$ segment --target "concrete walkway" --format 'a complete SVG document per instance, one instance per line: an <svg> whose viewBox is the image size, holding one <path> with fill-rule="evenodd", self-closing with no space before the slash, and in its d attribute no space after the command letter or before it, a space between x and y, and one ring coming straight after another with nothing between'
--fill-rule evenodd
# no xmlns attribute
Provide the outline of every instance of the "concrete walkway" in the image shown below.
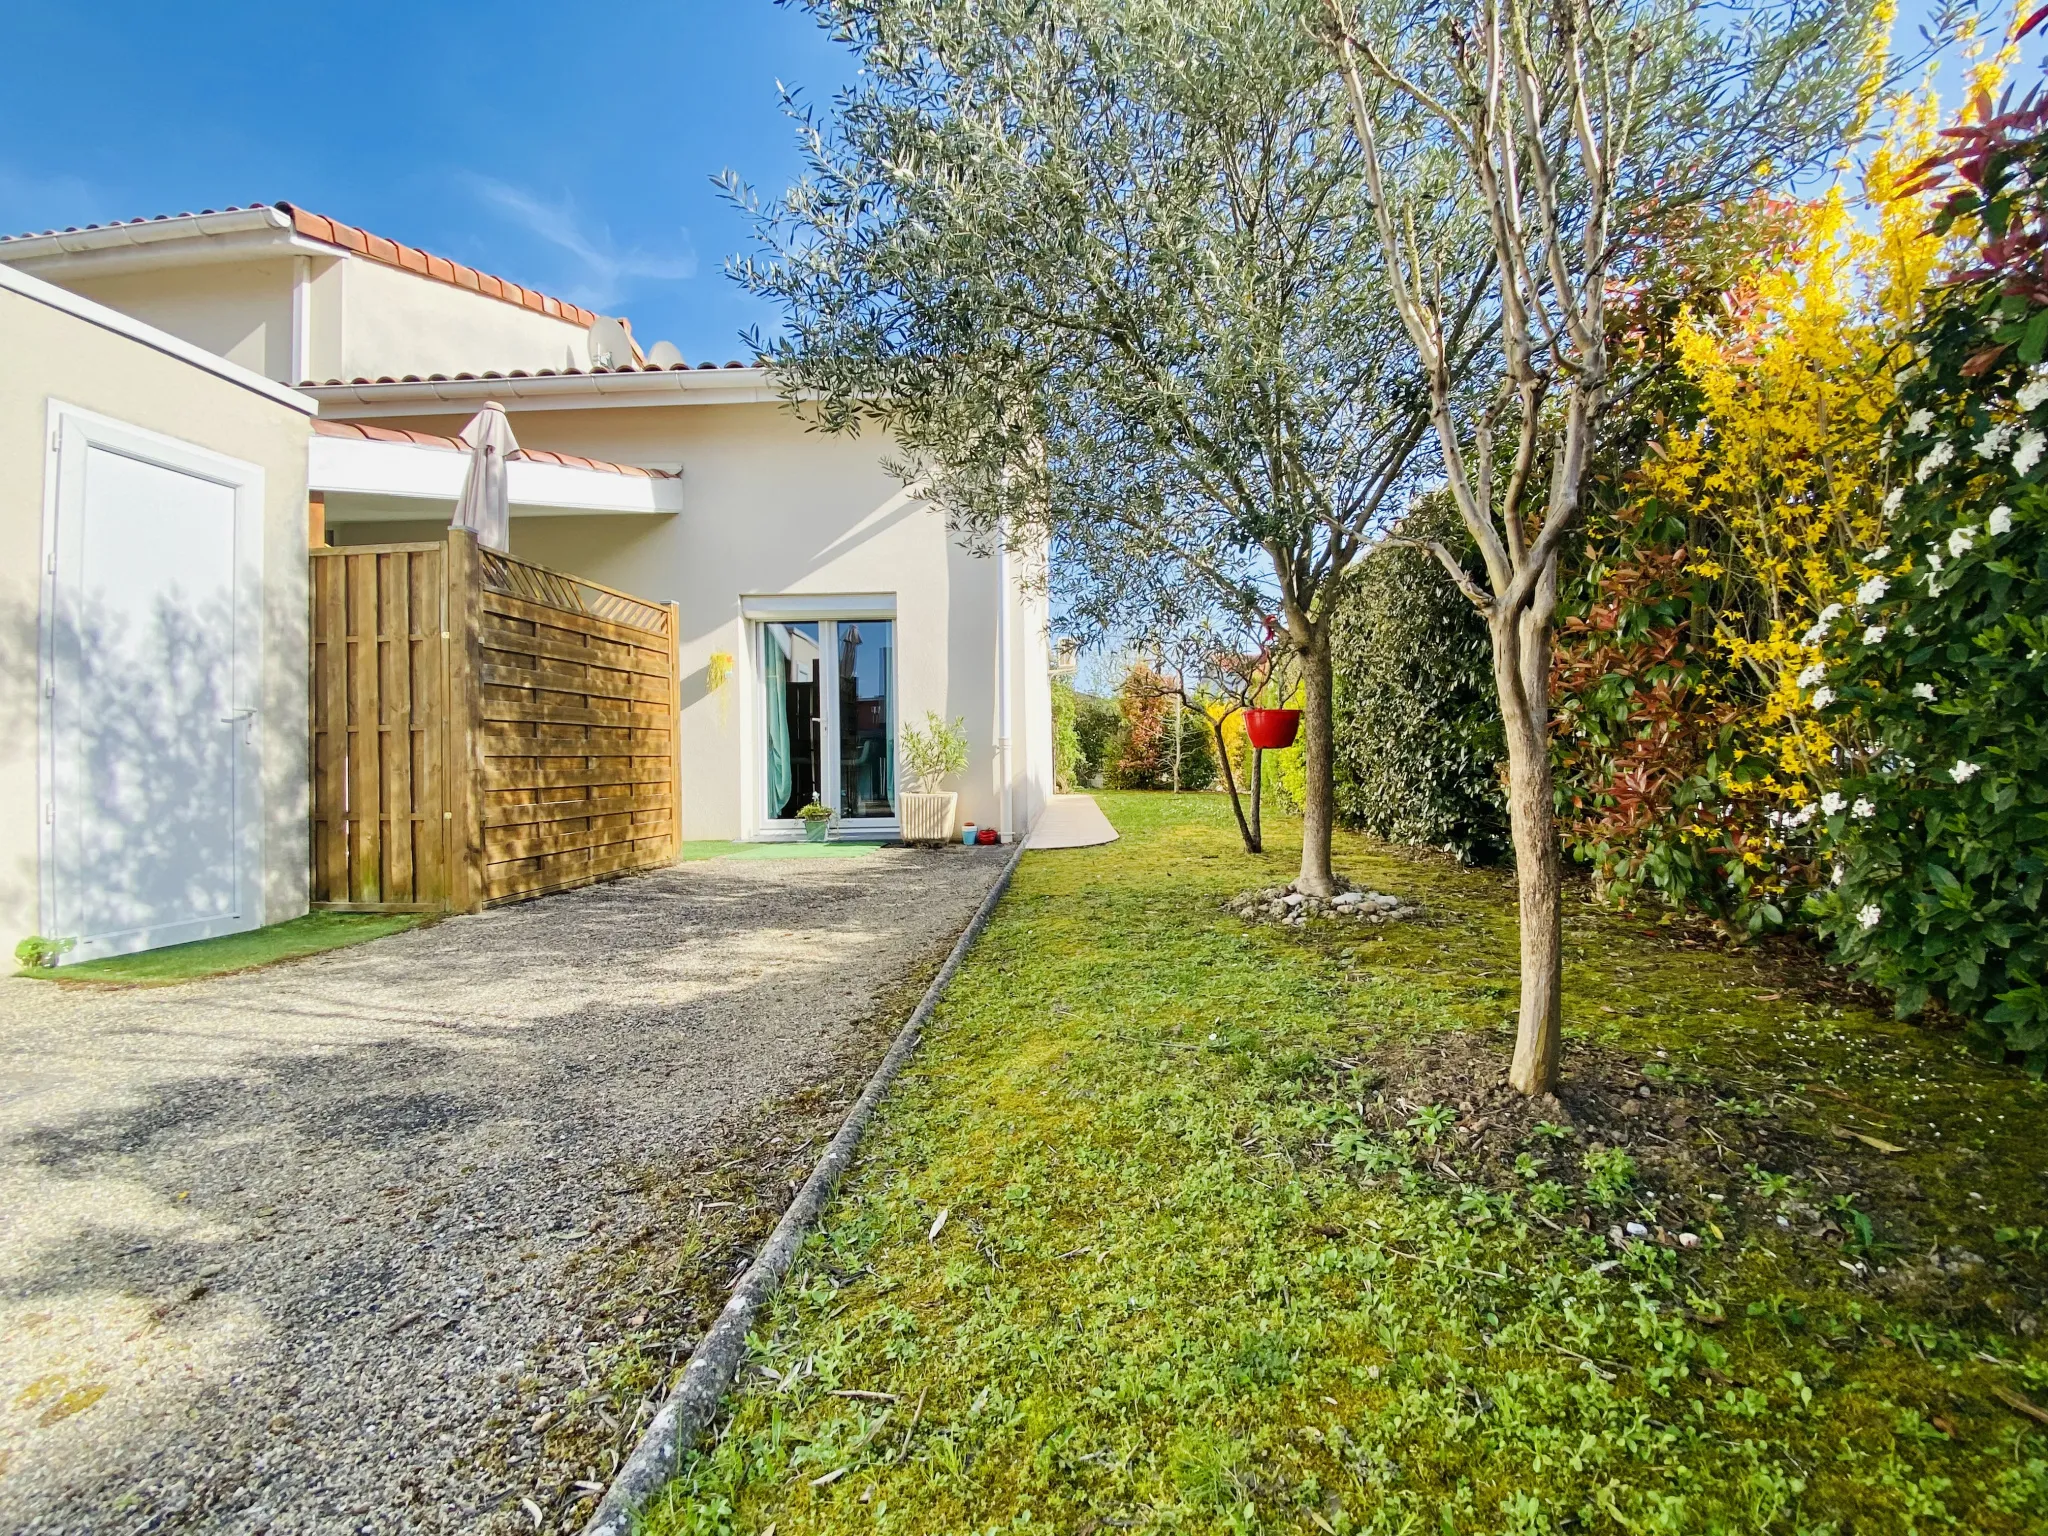
<svg viewBox="0 0 2048 1536"><path fill-rule="evenodd" d="M1027 842L1028 849L1038 850L1095 846L1118 840L1119 834L1091 796L1082 793L1053 796Z"/></svg>
<svg viewBox="0 0 2048 1536"><path fill-rule="evenodd" d="M739 1128L767 1108L815 1097L823 1122L858 1090L900 1019L879 1017L880 998L953 940L1003 866L1005 849L881 850L856 860L707 860L436 925L270 971L158 989L104 990L0 978L0 1488L0 1530L37 1536L174 1532L520 1533L574 1527L609 1466L563 1465L559 1423L576 1408L593 1349L626 1324L605 1323L607 1266L643 1250L672 1270L719 1214L686 1170L734 1156ZM784 1178L801 1178L811 1156L791 1125ZM695 1337L652 1341L675 1359Z"/></svg>

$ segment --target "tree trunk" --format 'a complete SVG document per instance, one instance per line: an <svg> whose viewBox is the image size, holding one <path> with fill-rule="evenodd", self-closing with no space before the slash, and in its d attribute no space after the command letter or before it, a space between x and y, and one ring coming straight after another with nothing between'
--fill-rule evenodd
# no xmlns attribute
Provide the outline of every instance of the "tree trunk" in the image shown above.
<svg viewBox="0 0 2048 1536"><path fill-rule="evenodd" d="M1327 624L1317 623L1311 631L1307 645L1296 647L1302 661L1304 696L1302 730L1305 782L1301 868L1293 888L1306 895L1325 897L1335 894L1331 849L1334 815L1333 757L1333 678Z"/></svg>
<svg viewBox="0 0 2048 1536"><path fill-rule="evenodd" d="M1225 741L1222 716L1212 716L1210 720L1219 762L1230 797L1232 808L1247 854L1259 854L1262 849L1256 828L1257 816L1257 790L1253 790L1253 821L1248 826Z"/></svg>
<svg viewBox="0 0 2048 1536"><path fill-rule="evenodd" d="M1182 750L1183 746L1183 724L1177 695L1177 705L1173 717L1173 740L1172 793L1179 794L1181 787ZM1181 682L1177 676L1177 690Z"/></svg>
<svg viewBox="0 0 2048 1536"><path fill-rule="evenodd" d="M1253 841L1258 845L1253 851L1263 852L1262 817L1263 749L1253 748L1253 770L1251 794L1251 821Z"/></svg>
<svg viewBox="0 0 2048 1536"><path fill-rule="evenodd" d="M1528 1097L1555 1091L1561 1047L1561 857L1555 828L1547 698L1548 626L1525 614L1514 625L1492 624L1496 680L1510 765L1508 795L1519 904L1520 992L1516 1041L1509 1074L1510 1085Z"/></svg>

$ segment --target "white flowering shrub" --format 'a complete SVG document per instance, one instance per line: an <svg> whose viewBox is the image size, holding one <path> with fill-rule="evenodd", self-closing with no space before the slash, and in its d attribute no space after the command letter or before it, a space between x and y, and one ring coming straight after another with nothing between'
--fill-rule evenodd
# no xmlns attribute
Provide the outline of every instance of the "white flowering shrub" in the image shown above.
<svg viewBox="0 0 2048 1536"><path fill-rule="evenodd" d="M2048 290L2038 275L1979 269L1933 298L1916 346L1924 360L1903 390L1894 454L1903 495L1890 504L1885 546L1866 556L1868 577L1824 628L1825 679L1814 678L1813 707L1858 722L1839 786L1822 801L1822 846L1834 862L1834 882L1809 899L1809 912L1862 976L1895 992L1902 1015L1938 999L1971 1022L1980 1044L2048 1066L2048 915L2042 904L2048 869L2048 482Z"/></svg>

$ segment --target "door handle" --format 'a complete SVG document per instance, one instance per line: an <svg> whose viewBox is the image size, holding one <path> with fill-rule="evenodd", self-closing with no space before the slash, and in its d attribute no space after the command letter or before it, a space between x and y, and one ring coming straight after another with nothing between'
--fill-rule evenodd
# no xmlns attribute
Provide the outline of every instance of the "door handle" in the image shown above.
<svg viewBox="0 0 2048 1536"><path fill-rule="evenodd" d="M259 712L254 708L245 708L235 710L221 718L221 723L235 723L239 721L253 718Z"/></svg>

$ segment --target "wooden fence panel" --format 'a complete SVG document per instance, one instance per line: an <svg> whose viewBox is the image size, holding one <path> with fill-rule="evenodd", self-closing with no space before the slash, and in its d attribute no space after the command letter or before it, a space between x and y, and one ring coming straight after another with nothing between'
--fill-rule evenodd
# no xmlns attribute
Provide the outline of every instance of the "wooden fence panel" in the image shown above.
<svg viewBox="0 0 2048 1536"><path fill-rule="evenodd" d="M477 548L467 534L451 533L446 543L322 548L312 552L312 892L319 906L462 910L529 897L672 861L680 851L677 610Z"/></svg>
<svg viewBox="0 0 2048 1536"><path fill-rule="evenodd" d="M515 900L669 862L678 854L678 706L674 610L486 551L484 555L478 701L485 901Z"/></svg>
<svg viewBox="0 0 2048 1536"><path fill-rule="evenodd" d="M320 548L312 552L312 901L321 906L446 909L450 905L443 796L446 753L444 619L447 550L442 543Z"/></svg>

